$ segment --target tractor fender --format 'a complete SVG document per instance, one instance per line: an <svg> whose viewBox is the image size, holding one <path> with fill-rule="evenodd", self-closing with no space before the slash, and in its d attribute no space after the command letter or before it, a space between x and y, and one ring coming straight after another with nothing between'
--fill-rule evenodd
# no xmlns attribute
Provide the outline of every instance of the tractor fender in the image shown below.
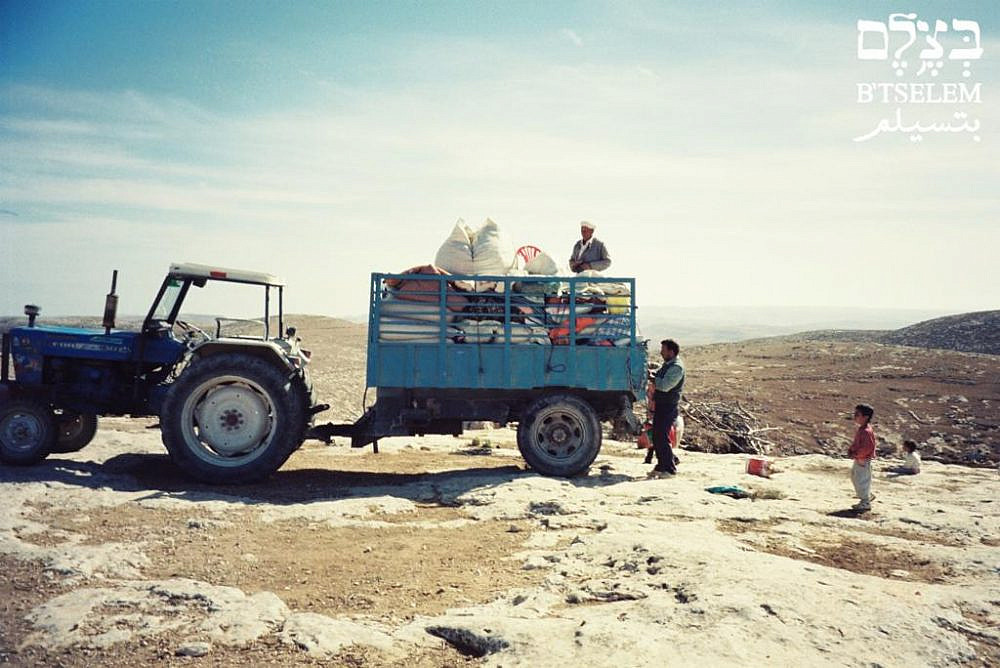
<svg viewBox="0 0 1000 668"><path fill-rule="evenodd" d="M261 358L277 364L293 372L295 368L278 345L270 341L248 340L212 340L199 345L192 351L192 355L202 358L206 358L225 353L241 353Z"/></svg>
<svg viewBox="0 0 1000 668"><path fill-rule="evenodd" d="M51 400L45 386L26 386L17 384L15 380L7 383L0 383L0 403L22 399L29 400L33 400L47 403Z"/></svg>

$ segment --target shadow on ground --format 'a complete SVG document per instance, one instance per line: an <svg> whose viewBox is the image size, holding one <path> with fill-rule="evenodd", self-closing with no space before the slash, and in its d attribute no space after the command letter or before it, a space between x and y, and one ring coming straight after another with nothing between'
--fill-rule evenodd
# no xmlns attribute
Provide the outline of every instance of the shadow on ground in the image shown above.
<svg viewBox="0 0 1000 668"><path fill-rule="evenodd" d="M827 513L827 515L831 517L855 519L866 519L870 517L873 511L868 510L858 510L849 508L849 509L838 510Z"/></svg>
<svg viewBox="0 0 1000 668"><path fill-rule="evenodd" d="M125 453L99 463L50 458L32 467L0 467L0 482L24 483L29 482L58 483L92 489L105 488L122 492L151 492L146 498L165 496L194 502L219 501L248 505L261 504L283 505L319 502L342 498L359 498L389 496L445 506L461 506L457 498L468 492L498 486L516 479L540 475L515 465L481 466L434 472L395 473L311 468L280 470L264 481L245 485L211 485L194 481L184 475L166 454L146 454ZM581 487L597 487L631 481L629 476L604 473L567 479L570 484Z"/></svg>

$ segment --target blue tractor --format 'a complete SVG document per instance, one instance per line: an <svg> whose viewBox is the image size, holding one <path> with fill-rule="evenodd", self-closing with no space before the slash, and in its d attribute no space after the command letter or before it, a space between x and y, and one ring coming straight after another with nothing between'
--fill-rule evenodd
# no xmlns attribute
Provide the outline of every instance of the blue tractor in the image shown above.
<svg viewBox="0 0 1000 668"><path fill-rule="evenodd" d="M106 303L102 330L37 325L38 306L26 306L27 324L3 334L0 367L0 461L9 465L31 465L52 454L82 450L96 434L97 416L159 416L163 443L178 466L193 478L212 483L238 483L262 479L280 467L303 442L314 414L326 406L315 406L307 369L309 353L301 349L293 327L284 330L282 281L267 274L190 264L172 264L138 332L115 329L117 302L114 277ZM215 281L262 287L264 305L259 334L238 333L223 335L223 319L217 319L214 335L178 317L190 289L201 289ZM276 331L272 337L272 294L277 292Z"/></svg>

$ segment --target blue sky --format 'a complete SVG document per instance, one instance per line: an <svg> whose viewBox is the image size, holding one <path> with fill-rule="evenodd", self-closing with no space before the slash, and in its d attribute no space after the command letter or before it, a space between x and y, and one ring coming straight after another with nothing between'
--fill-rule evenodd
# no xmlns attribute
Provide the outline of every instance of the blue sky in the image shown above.
<svg viewBox="0 0 1000 668"><path fill-rule="evenodd" d="M531 242L564 259L583 219L595 221L614 258L613 273L638 277L642 302L665 305L829 305L972 310L998 307L1000 288L993 265L1000 237L996 32L996 3L888 3L736 2L696 9L689 3L439 3L3 2L0 10L0 313L17 313L31 299L51 313L96 313L111 268L122 269L123 311L142 312L169 261L184 260L259 269L283 275L290 283L289 308L301 312L350 315L364 310L367 273L428 263L458 217L474 224L492 216L516 246ZM928 19L968 18L980 22L985 56L973 64L971 81L982 82L983 103L965 109L982 122L981 137L933 135L918 145L894 135L859 144L852 141L893 110L856 104L856 82L896 80L887 64L856 60L856 20L882 20L901 8ZM935 122L956 109L913 106L905 111ZM949 63L941 80L961 81L959 63Z"/></svg>

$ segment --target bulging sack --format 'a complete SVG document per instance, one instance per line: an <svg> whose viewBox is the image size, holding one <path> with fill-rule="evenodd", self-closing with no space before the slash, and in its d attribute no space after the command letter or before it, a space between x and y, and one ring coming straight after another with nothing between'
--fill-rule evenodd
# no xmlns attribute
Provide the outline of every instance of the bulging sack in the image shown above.
<svg viewBox="0 0 1000 668"><path fill-rule="evenodd" d="M481 275L504 275L514 266L514 252L503 237L497 223L487 218L483 225L472 235L472 253L474 274Z"/></svg>
<svg viewBox="0 0 1000 668"><path fill-rule="evenodd" d="M525 264L525 269L528 274L537 275L554 275L558 273L558 268L553 258L541 250L537 255Z"/></svg>
<svg viewBox="0 0 1000 668"><path fill-rule="evenodd" d="M449 236L439 249L435 257L434 265L452 274L476 274L473 259L473 233L463 220L459 219Z"/></svg>

